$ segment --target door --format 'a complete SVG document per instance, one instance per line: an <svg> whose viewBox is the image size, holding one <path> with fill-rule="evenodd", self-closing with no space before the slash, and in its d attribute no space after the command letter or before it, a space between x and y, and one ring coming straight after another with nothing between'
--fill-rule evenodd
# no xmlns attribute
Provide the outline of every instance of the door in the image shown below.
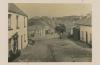
<svg viewBox="0 0 100 65"><path fill-rule="evenodd" d="M88 33L86 31L86 43L88 43Z"/></svg>
<svg viewBox="0 0 100 65"><path fill-rule="evenodd" d="M23 36L21 34L21 49L23 49Z"/></svg>

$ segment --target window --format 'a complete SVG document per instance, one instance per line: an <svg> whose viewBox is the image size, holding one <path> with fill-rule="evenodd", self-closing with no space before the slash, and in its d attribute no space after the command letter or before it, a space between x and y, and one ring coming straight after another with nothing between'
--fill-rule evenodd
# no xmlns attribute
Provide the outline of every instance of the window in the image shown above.
<svg viewBox="0 0 100 65"><path fill-rule="evenodd" d="M18 20L18 16L16 16L16 28L19 29Z"/></svg>
<svg viewBox="0 0 100 65"><path fill-rule="evenodd" d="M11 14L8 14L8 30L12 30L11 25Z"/></svg>

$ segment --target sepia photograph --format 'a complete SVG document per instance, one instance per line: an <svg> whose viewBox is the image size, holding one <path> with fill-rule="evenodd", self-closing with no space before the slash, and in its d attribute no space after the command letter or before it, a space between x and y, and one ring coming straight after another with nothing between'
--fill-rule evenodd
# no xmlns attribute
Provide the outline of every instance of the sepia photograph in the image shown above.
<svg viewBox="0 0 100 65"><path fill-rule="evenodd" d="M81 3L8 3L8 62L92 62L92 8L91 4L87 3L79 4Z"/></svg>

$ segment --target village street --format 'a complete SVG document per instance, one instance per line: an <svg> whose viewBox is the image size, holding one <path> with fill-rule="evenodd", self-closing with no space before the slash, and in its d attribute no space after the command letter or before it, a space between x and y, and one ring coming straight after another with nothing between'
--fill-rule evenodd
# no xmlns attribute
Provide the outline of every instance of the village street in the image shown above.
<svg viewBox="0 0 100 65"><path fill-rule="evenodd" d="M91 48L85 47L84 48L82 44L82 46L77 44L77 43L69 39L50 39L48 40L42 40L36 41L34 45L31 45L27 47L23 50L22 51L21 55L16 59L15 58L14 62L27 62L25 61L30 62L87 62L92 60L91 57L92 55L91 50L92 52Z"/></svg>

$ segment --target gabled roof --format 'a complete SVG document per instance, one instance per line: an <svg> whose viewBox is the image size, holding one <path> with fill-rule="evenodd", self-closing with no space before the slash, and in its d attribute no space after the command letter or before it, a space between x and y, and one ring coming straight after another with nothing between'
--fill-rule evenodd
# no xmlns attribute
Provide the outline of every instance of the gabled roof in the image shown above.
<svg viewBox="0 0 100 65"><path fill-rule="evenodd" d="M14 4L13 3L9 3L8 6L8 12L16 13L24 16L28 16Z"/></svg>

